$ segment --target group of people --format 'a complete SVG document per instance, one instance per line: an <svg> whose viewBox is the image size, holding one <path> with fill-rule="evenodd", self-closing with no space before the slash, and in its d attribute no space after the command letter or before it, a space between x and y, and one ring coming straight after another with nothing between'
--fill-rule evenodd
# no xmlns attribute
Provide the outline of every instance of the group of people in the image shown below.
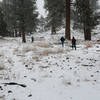
<svg viewBox="0 0 100 100"><path fill-rule="evenodd" d="M74 37L71 39L72 45L72 50L74 47L76 51L76 39ZM62 47L64 47L64 44L65 38L62 36L60 40L61 40Z"/></svg>
<svg viewBox="0 0 100 100"><path fill-rule="evenodd" d="M74 37L71 39L72 45L72 50L74 47L76 51L76 39ZM64 47L64 44L65 38L62 36L60 40L61 40L62 47ZM32 44L34 41L34 37L32 35L31 40Z"/></svg>

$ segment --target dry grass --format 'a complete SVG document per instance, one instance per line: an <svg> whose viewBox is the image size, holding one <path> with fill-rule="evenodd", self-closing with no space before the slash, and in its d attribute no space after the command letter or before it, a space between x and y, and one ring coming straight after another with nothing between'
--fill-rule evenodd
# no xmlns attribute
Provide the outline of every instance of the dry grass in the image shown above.
<svg viewBox="0 0 100 100"><path fill-rule="evenodd" d="M85 82L89 82L91 80L88 79L84 79Z"/></svg>
<svg viewBox="0 0 100 100"><path fill-rule="evenodd" d="M19 51L18 48L15 48L14 51L14 53Z"/></svg>
<svg viewBox="0 0 100 100"><path fill-rule="evenodd" d="M51 78L52 76L46 74L44 75L40 76L43 78Z"/></svg>
<svg viewBox="0 0 100 100"><path fill-rule="evenodd" d="M86 45L85 48L91 48L93 45L94 44L90 42L86 42L88 43L84 45Z"/></svg>
<svg viewBox="0 0 100 100"><path fill-rule="evenodd" d="M73 84L69 81L63 81L63 84L66 86L72 85Z"/></svg>
<svg viewBox="0 0 100 100"><path fill-rule="evenodd" d="M5 67L4 66L0 66L0 71L5 69Z"/></svg>
<svg viewBox="0 0 100 100"><path fill-rule="evenodd" d="M40 43L36 45L39 47L44 48L49 48L50 46L48 44Z"/></svg>
<svg viewBox="0 0 100 100"><path fill-rule="evenodd" d="M59 48L57 49L48 49L38 50L34 52L33 50L33 54L30 56L33 57L28 60L23 59L20 61L24 63L22 64L28 64L26 65L32 64L32 61L36 60L34 61L39 62L41 57L46 56L48 56L50 54L56 54L64 52L62 51L64 50Z"/></svg>
<svg viewBox="0 0 100 100"><path fill-rule="evenodd" d="M35 37L35 41L45 41L45 38L43 37Z"/></svg>
<svg viewBox="0 0 100 100"><path fill-rule="evenodd" d="M0 100L6 100L5 97L5 95L1 95L3 96L0 96Z"/></svg>
<svg viewBox="0 0 100 100"><path fill-rule="evenodd" d="M12 58L9 57L8 60L8 61L11 65L13 63Z"/></svg>
<svg viewBox="0 0 100 100"><path fill-rule="evenodd" d="M37 48L33 46L34 47L30 46L32 47L28 46L30 47L27 46L25 47L23 47L23 52L26 53L32 51L37 51Z"/></svg>
<svg viewBox="0 0 100 100"><path fill-rule="evenodd" d="M56 49L54 50L49 49L45 50L39 53L40 56L48 56L50 54L56 54L63 53L63 50L61 49Z"/></svg>
<svg viewBox="0 0 100 100"><path fill-rule="evenodd" d="M5 55L1 52L0 53L0 57L3 56Z"/></svg>
<svg viewBox="0 0 100 100"><path fill-rule="evenodd" d="M33 56L32 59L35 60L39 60L39 57L35 56Z"/></svg>

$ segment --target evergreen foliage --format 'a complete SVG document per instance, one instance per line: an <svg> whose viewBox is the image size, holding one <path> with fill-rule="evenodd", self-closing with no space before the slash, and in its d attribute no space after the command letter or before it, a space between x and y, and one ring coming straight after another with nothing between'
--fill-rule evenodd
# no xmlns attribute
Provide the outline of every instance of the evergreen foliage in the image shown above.
<svg viewBox="0 0 100 100"><path fill-rule="evenodd" d="M7 22L7 26L10 32L11 31L13 32L17 30L18 31L22 31L22 27L26 33L34 31L36 31L38 21L37 16L38 18L38 14L36 10L36 0L10 0L6 1L8 0L3 0L3 8L5 16L5 21Z"/></svg>
<svg viewBox="0 0 100 100"><path fill-rule="evenodd" d="M5 22L3 18L4 18L3 12L0 6L0 36L7 36L8 34L7 35L7 30L6 27L7 29L7 24Z"/></svg>
<svg viewBox="0 0 100 100"><path fill-rule="evenodd" d="M45 7L48 12L48 17L47 15L48 22L48 26L52 28L51 29L52 34L55 34L56 32L56 28L59 28L62 24L65 13L65 0L45 0Z"/></svg>
<svg viewBox="0 0 100 100"><path fill-rule="evenodd" d="M75 11L76 17L77 15L77 21L76 19L77 23L79 23L83 26L84 32L85 40L91 40L91 32L93 28L97 25L97 15L95 13L94 9L92 7L91 2L90 4L89 0L76 0L75 5L75 9L76 7Z"/></svg>

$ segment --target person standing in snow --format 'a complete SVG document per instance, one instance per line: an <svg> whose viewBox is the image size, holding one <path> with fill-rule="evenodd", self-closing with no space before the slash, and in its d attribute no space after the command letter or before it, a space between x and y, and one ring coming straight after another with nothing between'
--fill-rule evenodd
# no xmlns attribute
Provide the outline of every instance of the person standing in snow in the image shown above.
<svg viewBox="0 0 100 100"><path fill-rule="evenodd" d="M72 50L74 47L76 51L76 40L73 36L72 41Z"/></svg>
<svg viewBox="0 0 100 100"><path fill-rule="evenodd" d="M62 47L64 47L64 44L65 38L62 36L60 40L61 40Z"/></svg>
<svg viewBox="0 0 100 100"><path fill-rule="evenodd" d="M34 37L32 35L31 40L32 44L34 41Z"/></svg>

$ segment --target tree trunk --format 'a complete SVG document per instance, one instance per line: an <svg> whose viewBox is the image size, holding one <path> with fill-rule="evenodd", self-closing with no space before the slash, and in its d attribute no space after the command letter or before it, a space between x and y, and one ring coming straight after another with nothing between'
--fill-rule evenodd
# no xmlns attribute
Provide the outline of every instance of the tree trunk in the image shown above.
<svg viewBox="0 0 100 100"><path fill-rule="evenodd" d="M19 37L21 37L21 31L19 31Z"/></svg>
<svg viewBox="0 0 100 100"><path fill-rule="evenodd" d="M22 31L22 42L25 43L26 43L25 33L26 32Z"/></svg>
<svg viewBox="0 0 100 100"><path fill-rule="evenodd" d="M70 0L66 0L66 23L65 36L66 39L70 40Z"/></svg>
<svg viewBox="0 0 100 100"><path fill-rule="evenodd" d="M85 40L91 40L91 31L88 27L88 29L86 29L85 36Z"/></svg>
<svg viewBox="0 0 100 100"><path fill-rule="evenodd" d="M85 40L91 40L91 30L90 23L85 23L84 26L85 30L84 28L84 36ZM89 8L88 14L89 19L91 15L90 14L90 0L88 0L88 10Z"/></svg>
<svg viewBox="0 0 100 100"><path fill-rule="evenodd" d="M84 39L87 40L91 40L91 28L87 26L84 25Z"/></svg>
<svg viewBox="0 0 100 100"><path fill-rule="evenodd" d="M54 35L52 34L56 34L56 27L53 23L52 25L51 34Z"/></svg>
<svg viewBox="0 0 100 100"><path fill-rule="evenodd" d="M20 17L21 17L21 26L22 38L22 42L25 43L26 43L25 32L25 25L24 14L22 13ZM24 6L24 0L21 0L21 4L22 6L21 7L23 8L21 9L23 13L24 8L23 10Z"/></svg>
<svg viewBox="0 0 100 100"><path fill-rule="evenodd" d="M15 37L17 37L17 30L15 28Z"/></svg>

